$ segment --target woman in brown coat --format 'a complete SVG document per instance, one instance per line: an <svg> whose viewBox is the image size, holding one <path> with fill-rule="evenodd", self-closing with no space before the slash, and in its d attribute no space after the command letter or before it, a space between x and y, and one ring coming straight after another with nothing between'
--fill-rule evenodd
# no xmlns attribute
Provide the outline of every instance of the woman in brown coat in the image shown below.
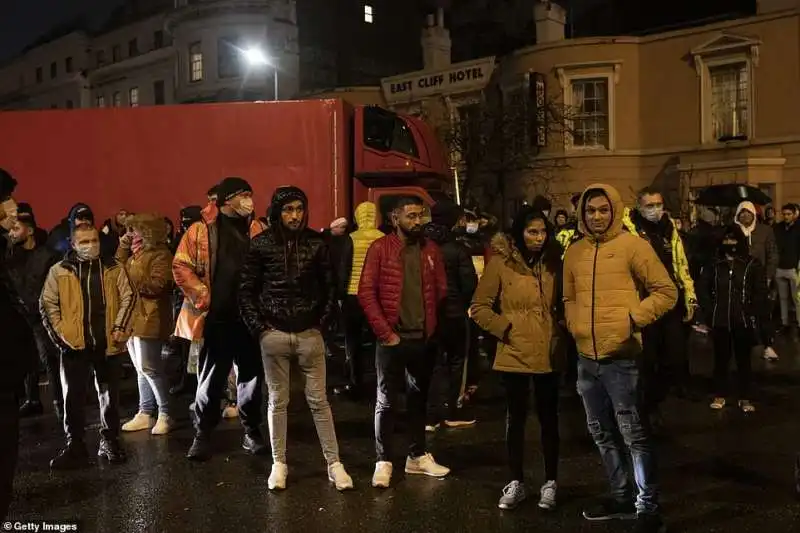
<svg viewBox="0 0 800 533"><path fill-rule="evenodd" d="M158 413L158 417L152 429L152 435L163 435L170 431L172 424L169 414L169 383L161 353L163 345L167 342L172 332L172 292L173 288L172 267L172 255L167 245L167 226L163 216L152 214L138 214L127 219L128 232L121 238L116 258L125 267L137 297L132 319L132 329L128 349L137 372L139 395L139 411L131 420L122 426L122 431L137 431L150 429L154 414Z"/></svg>
<svg viewBox="0 0 800 533"><path fill-rule="evenodd" d="M561 275L560 247L554 237L553 230L544 213L524 207L514 220L509 236L499 234L492 239L493 255L486 268L475 293L470 311L472 320L499 340L493 369L502 373L507 393L507 417L506 438L511 480L505 488L498 505L503 509L514 509L527 498L523 469L524 443L524 429L527 416L530 388L533 384L540 427L545 469L545 483L540 490L539 507L550 510L556 506L556 484L559 449L558 404L559 390L558 361L561 348L560 323L563 315L560 295Z"/></svg>

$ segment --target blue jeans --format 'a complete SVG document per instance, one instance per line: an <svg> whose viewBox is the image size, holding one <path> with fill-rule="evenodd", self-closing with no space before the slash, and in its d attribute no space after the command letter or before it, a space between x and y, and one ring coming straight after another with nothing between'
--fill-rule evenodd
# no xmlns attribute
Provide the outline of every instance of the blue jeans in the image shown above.
<svg viewBox="0 0 800 533"><path fill-rule="evenodd" d="M137 373L137 380L139 395L139 411L153 415L157 412L164 415L169 415L169 383L161 353L163 342L156 339L147 339L139 337L132 337L128 342L128 350Z"/></svg>
<svg viewBox="0 0 800 533"><path fill-rule="evenodd" d="M595 360L580 355L578 365L577 389L581 396L586 413L588 429L598 448L611 486L611 496L619 502L628 501L633 495L631 483L626 467L627 459L620 442L620 435L630 454L637 492L636 507L639 513L658 513L657 468L654 447L640 415L639 370L635 360Z"/></svg>

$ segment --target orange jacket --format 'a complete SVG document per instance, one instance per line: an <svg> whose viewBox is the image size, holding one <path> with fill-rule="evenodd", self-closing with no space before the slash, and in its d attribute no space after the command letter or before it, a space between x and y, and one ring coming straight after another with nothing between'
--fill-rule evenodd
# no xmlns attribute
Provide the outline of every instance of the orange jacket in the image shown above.
<svg viewBox="0 0 800 533"><path fill-rule="evenodd" d="M219 212L215 204L210 204L202 210L202 221L194 224L187 230L178 246L172 265L172 270L176 285L180 288L185 297L176 323L175 336L194 341L202 339L206 315L210 305L210 289L216 263L216 252L218 244L218 236L216 222ZM267 227L257 219L250 224L250 237L252 238L263 232Z"/></svg>

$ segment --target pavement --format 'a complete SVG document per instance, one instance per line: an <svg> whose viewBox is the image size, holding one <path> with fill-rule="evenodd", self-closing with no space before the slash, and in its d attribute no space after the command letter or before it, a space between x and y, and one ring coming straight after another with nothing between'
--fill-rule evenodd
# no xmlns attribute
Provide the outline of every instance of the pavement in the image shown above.
<svg viewBox="0 0 800 533"><path fill-rule="evenodd" d="M130 462L120 466L97 465L80 472L51 474L47 465L62 443L61 431L51 413L23 421L15 496L9 520L23 522L78 520L81 532L121 533L126 532L349 532L371 531L388 533L529 531L595 533L632 531L633 523L596 524L583 521L580 509L605 493L607 486L595 447L588 437L580 401L565 390L561 408L562 448L557 511L539 511L533 498L515 511L501 511L495 506L507 479L504 440L504 413L502 391L495 376L488 375L479 393L478 424L471 428L441 431L430 436L431 453L453 471L445 480L403 476L402 461L396 462L393 488L382 491L369 487L374 461L372 407L332 397L342 459L357 484L355 491L340 494L328 484L324 463L300 384L295 385L290 408L289 443L289 488L283 493L268 492L269 457L250 457L241 448L241 432L237 421L223 421L214 437L215 457L207 464L194 464L183 458L193 435L188 419L188 397L176 400L181 427L167 437L154 437L145 432L123 435ZM663 510L671 532L702 533L787 533L800 531L800 505L793 492L793 463L800 446L800 345L785 340L776 345L783 358L776 363L755 362L754 398L758 412L747 417L733 407L717 413L708 408L707 390L711 356L710 347L697 340L691 349L696 400L669 399L664 408L666 431L659 444ZM536 490L543 479L536 420L532 414L527 433L529 485ZM136 394L130 379L123 394L125 420L135 412ZM338 365L330 364L329 374L338 374ZM89 407L87 413L96 421L96 408ZM406 441L399 433L399 446Z"/></svg>

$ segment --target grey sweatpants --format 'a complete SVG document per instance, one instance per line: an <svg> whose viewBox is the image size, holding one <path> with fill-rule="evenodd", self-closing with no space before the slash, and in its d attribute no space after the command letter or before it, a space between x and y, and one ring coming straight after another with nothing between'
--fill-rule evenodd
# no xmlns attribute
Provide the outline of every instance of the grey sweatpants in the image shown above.
<svg viewBox="0 0 800 533"><path fill-rule="evenodd" d="M304 378L306 400L310 408L325 459L329 466L339 461L339 451L332 413L327 397L325 343L319 330L311 329L298 333L289 333L278 331L269 331L262 336L260 342L266 381L269 393L268 412L268 421L273 458L274 462L286 463L287 418L287 409L290 398L290 368L292 359L296 359Z"/></svg>
<svg viewBox="0 0 800 533"><path fill-rule="evenodd" d="M793 301L798 324L800 324L800 305L798 295L797 271L793 269L778 269L775 276L779 295L781 316L782 325L785 326L789 325L789 315L790 301Z"/></svg>

